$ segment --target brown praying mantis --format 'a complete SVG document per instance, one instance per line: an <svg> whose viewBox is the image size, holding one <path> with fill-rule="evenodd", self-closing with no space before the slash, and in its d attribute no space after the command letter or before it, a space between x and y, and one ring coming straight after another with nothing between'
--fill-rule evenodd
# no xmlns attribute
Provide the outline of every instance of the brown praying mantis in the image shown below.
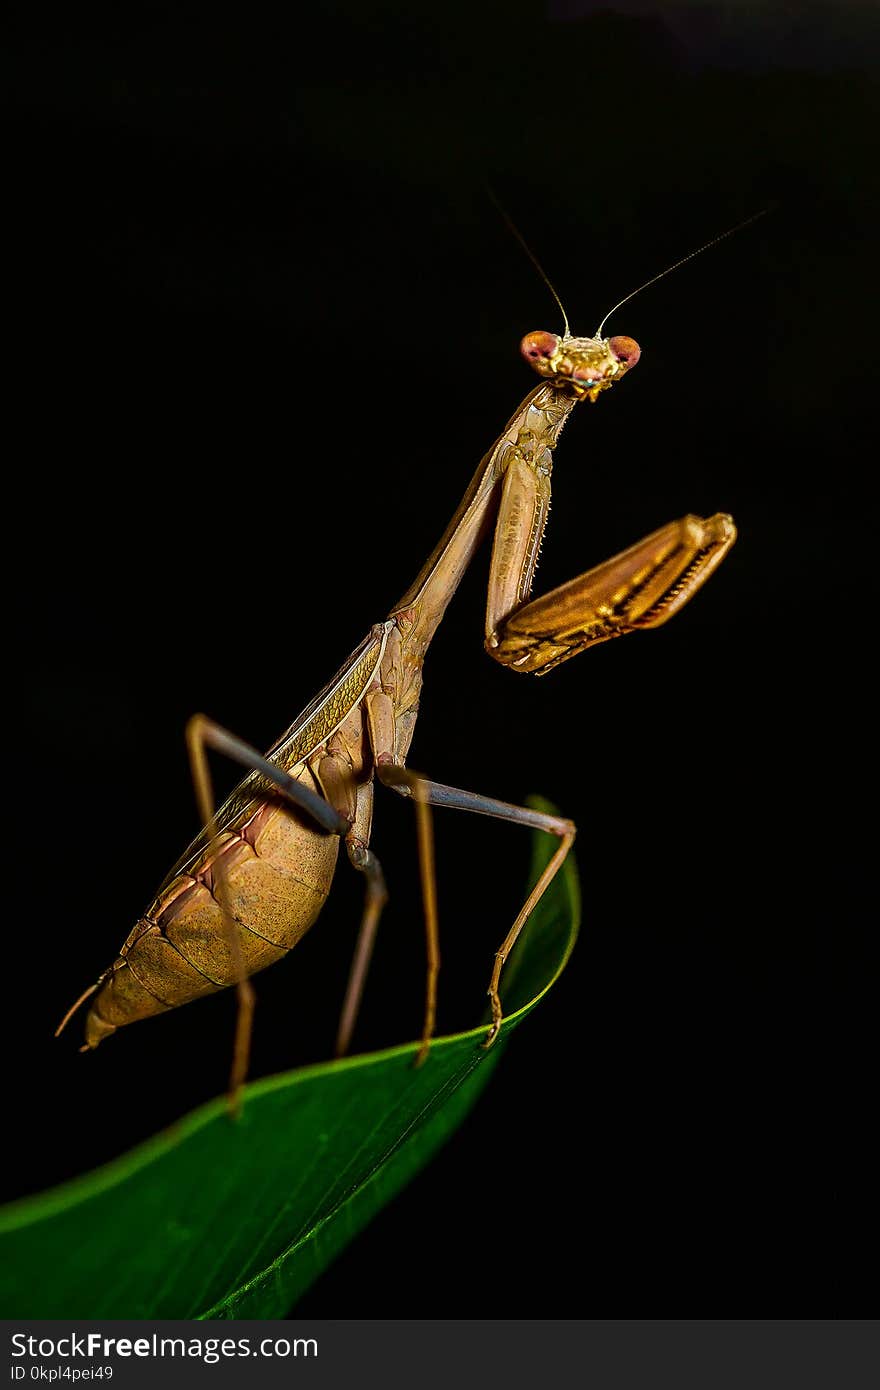
<svg viewBox="0 0 880 1390"><path fill-rule="evenodd" d="M121 1027L234 985L239 997L230 1087L234 1106L247 1072L254 1000L250 977L290 952L316 919L330 891L340 843L365 882L365 905L339 1026L336 1053L348 1050L386 891L383 871L370 845L375 782L415 802L427 943L426 999L419 1059L426 1055L434 1028L439 960L437 907L430 806L444 806L494 817L555 835L559 844L496 953L488 989L492 1015L484 1045L497 1038L503 1014L500 989L503 966L527 919L569 853L576 831L573 821L429 780L407 768L427 648L480 542L494 525L484 641L489 655L515 672L544 674L583 650L620 635L663 624L685 604L719 564L736 539L734 524L727 514L674 520L616 556L536 599L529 597L550 503L553 449L577 401L597 398L636 366L641 350L629 336L602 337L605 321L638 290L610 310L592 339L572 336L564 313L564 333L531 332L521 341L521 354L543 380L527 395L479 465L443 535L411 586L265 756L200 713L187 724L187 743L203 830L167 876L113 963L67 1012L57 1033L89 997L83 1051L90 1050ZM244 780L215 812L207 750L225 754L247 771Z"/></svg>

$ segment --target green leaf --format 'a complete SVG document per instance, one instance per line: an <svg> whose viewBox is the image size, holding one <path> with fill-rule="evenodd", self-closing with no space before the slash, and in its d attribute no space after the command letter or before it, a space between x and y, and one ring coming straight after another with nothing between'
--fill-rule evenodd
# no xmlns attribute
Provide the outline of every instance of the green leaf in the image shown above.
<svg viewBox="0 0 880 1390"><path fill-rule="evenodd" d="M416 1044L294 1071L248 1085L241 1120L231 1122L223 1098L205 1105L127 1155L83 1177L0 1210L0 1311L4 1317L124 1318L280 1318L350 1240L426 1162L462 1120L499 1061L506 1038L553 983L568 959L577 931L578 887L571 856L532 916L504 976L504 998L508 1013L495 1046L482 1049L485 1027L437 1039L424 1066L413 1067ZM532 882L558 843L546 834L534 834Z"/></svg>

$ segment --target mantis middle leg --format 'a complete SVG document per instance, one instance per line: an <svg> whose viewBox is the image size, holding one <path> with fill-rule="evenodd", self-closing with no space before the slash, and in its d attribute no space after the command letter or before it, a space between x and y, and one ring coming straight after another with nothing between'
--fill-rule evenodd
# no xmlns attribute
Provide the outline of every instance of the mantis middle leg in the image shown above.
<svg viewBox="0 0 880 1390"><path fill-rule="evenodd" d="M503 1016L499 990L502 970L526 922L560 869L575 839L576 829L573 821L431 781L404 767L391 764L377 766L377 775L382 782L400 794L414 799L423 806L443 806L489 816L557 835L560 843L519 912L510 930L496 953L488 991L492 1020L484 1044L487 1048L496 1040ZM423 1059L427 1052L434 1024L433 993L429 986L424 1028L419 1058Z"/></svg>

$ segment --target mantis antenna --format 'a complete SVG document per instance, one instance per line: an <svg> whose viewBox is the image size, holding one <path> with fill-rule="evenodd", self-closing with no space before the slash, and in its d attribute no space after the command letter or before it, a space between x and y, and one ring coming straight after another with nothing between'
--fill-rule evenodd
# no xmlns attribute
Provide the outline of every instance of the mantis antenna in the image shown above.
<svg viewBox="0 0 880 1390"><path fill-rule="evenodd" d="M486 191L509 229L521 246L537 270L555 300L562 315L564 324L563 338L567 339L571 336L568 318L560 297L541 264L512 219L491 188L487 186Z"/></svg>
<svg viewBox="0 0 880 1390"><path fill-rule="evenodd" d="M603 328L613 313L619 308L646 288L663 278L690 260L764 216L771 209L765 208L727 230L686 255L641 285L623 298L606 313L596 332L595 338L601 338Z"/></svg>

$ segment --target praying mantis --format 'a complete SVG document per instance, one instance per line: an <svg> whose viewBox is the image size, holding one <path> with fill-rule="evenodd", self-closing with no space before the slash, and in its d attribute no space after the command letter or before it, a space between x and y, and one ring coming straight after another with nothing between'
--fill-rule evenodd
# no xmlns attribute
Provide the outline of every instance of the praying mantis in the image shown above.
<svg viewBox="0 0 880 1390"><path fill-rule="evenodd" d="M553 452L575 405L586 398L592 403L636 366L642 352L632 337L601 335L609 312L593 337L572 336L564 311L564 333L530 332L521 341L521 355L540 377L481 461L443 535L409 588L265 755L201 713L188 721L187 744L203 830L171 870L111 964L65 1014L57 1033L89 998L83 1051L92 1050L119 1028L234 985L239 1006L229 1085L234 1111L247 1073L255 996L250 977L286 955L313 925L331 889L340 843L365 884L364 910L338 1029L336 1053L348 1050L387 889L381 866L370 845L375 785L383 786L415 803L427 946L424 1019L417 1061L425 1060L434 1031L439 963L439 934L430 807L450 807L545 831L559 843L496 953L487 990L492 1014L483 1045L492 1046L504 1017L500 991L503 967L526 921L568 855L577 833L573 821L428 779L405 766L419 708L425 652L480 542L493 530L485 625L485 651L513 672L544 675L583 650L624 634L662 625L686 604L727 554L737 535L732 519L722 512L705 519L692 515L669 523L629 548L539 598L531 598L533 577L550 507ZM246 776L218 811L215 806L207 751L224 754L243 768Z"/></svg>

